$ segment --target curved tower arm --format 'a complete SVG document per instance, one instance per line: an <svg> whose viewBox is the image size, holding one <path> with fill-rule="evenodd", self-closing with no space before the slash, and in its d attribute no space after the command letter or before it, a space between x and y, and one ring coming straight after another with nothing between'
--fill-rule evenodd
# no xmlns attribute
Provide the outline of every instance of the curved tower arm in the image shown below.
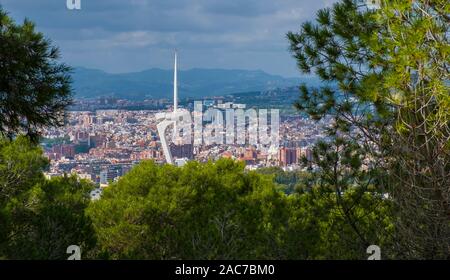
<svg viewBox="0 0 450 280"><path fill-rule="evenodd" d="M169 144L166 137L165 133L167 129L170 125L174 125L174 121L170 120L163 120L162 122L158 123L157 127L160 138L161 143L166 161L169 164L173 164L173 160Z"/></svg>

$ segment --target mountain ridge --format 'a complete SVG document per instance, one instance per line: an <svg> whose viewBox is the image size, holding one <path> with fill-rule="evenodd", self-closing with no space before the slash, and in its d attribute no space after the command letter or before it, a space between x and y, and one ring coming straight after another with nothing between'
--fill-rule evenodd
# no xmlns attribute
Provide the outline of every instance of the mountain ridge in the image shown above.
<svg viewBox="0 0 450 280"><path fill-rule="evenodd" d="M173 70L169 70L157 68L152 68L141 71L125 73L108 73L102 70L80 67L75 67L72 72L73 84L73 89L75 94L75 98L94 98L102 96L113 96L124 99L139 100L150 98L170 98L173 90ZM194 68L186 70L179 70L178 74L179 80L179 90L180 98L187 97L204 97L231 94L240 92L259 91L290 87L298 85L303 82L312 83L318 83L318 80L311 77L287 78L277 75L269 74L261 70L219 69L221 68Z"/></svg>

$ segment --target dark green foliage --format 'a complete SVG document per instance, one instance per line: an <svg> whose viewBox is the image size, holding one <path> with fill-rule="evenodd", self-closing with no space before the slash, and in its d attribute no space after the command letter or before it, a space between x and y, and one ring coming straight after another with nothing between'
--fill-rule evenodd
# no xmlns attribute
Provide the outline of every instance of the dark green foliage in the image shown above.
<svg viewBox="0 0 450 280"><path fill-rule="evenodd" d="M48 160L42 156L42 150L25 137L20 137L14 141L10 141L0 138L0 205L1 205L27 191L37 183L43 180L42 170L48 166Z"/></svg>
<svg viewBox="0 0 450 280"><path fill-rule="evenodd" d="M42 151L26 138L21 137L14 141L2 140L0 152L0 170L18 170L22 172L9 177L2 175L5 187L14 184L14 189L3 188L0 206L0 258L13 259L65 259L67 246L78 245L82 250L82 258L131 259L321 259L366 258L365 250L356 241L350 246L342 240L357 240L356 236L335 203L337 195L325 188L300 188L288 196L284 190L302 182L303 175L297 174L294 179L278 170L260 170L266 175L245 171L242 163L223 159L214 163L191 162L182 168L166 165L161 166L149 161L142 163L106 190L99 201L91 202L89 196L92 185L76 178L67 176L46 180L41 173L48 163L42 156ZM358 227L371 241L378 236L371 225L381 216L373 215L370 211L372 203L379 203L377 210L384 214L390 206L368 192L363 194L364 203L355 205L352 213L360 215ZM348 192L338 199L351 201L357 192ZM389 231L390 220L386 219L383 226Z"/></svg>
<svg viewBox="0 0 450 280"><path fill-rule="evenodd" d="M306 178L310 175L309 172L303 171L283 171L283 169L279 167L269 167L265 168L261 168L255 171L260 174L269 175L273 177L273 181L280 186L280 189L287 194L292 194L298 190L299 185L298 185L301 180Z"/></svg>
<svg viewBox="0 0 450 280"><path fill-rule="evenodd" d="M315 191L285 195L272 181L273 177L244 171L244 166L231 160L222 159L215 163L210 162L205 164L191 162L182 168L177 168L169 165L159 166L152 162L145 162L141 164L104 192L102 199L91 204L88 212L93 221L98 238L97 258L124 259L322 259L365 258L365 249L357 245L348 247L342 238L355 239L355 235L333 203L328 202L336 198L333 193L327 193L324 198ZM354 210L365 217L360 225L367 232L372 231L371 222L375 219L363 205L357 205ZM379 212L386 211L387 204L380 203ZM365 194L365 199L368 204L373 197ZM385 226L389 227L389 221L385 220ZM271 174L271 170L266 170L266 174Z"/></svg>
<svg viewBox="0 0 450 280"><path fill-rule="evenodd" d="M262 259L279 257L276 250L280 242L278 238L283 226L282 221L286 221L286 201L282 193L277 192L270 180L253 173L245 173L243 166L232 161L221 160L215 163L202 164L195 162L191 162L181 169L168 165L158 166L152 162L144 162L107 190L101 200L92 204L89 211L94 223L100 243L100 254L112 258L177 259Z"/></svg>
<svg viewBox="0 0 450 280"><path fill-rule="evenodd" d="M42 150L25 137L19 137L16 141L0 140L0 253L0 257L10 259L67 259L66 248L71 245L79 245L86 254L95 244L95 235L89 218L83 213L90 202L89 191L93 188L91 184L79 180L75 177L63 177L46 180L41 171L47 166L48 162L42 155Z"/></svg>
<svg viewBox="0 0 450 280"><path fill-rule="evenodd" d="M34 138L39 134L39 129L45 126L53 126L62 124L64 108L71 102L69 67L56 61L59 57L58 49L52 46L49 40L44 38L43 34L36 32L34 24L27 20L21 25L15 24L0 7L0 129L0 135L11 137L20 133L25 133Z"/></svg>
<svg viewBox="0 0 450 280"><path fill-rule="evenodd" d="M344 230L331 224L330 233L352 251L360 251L372 244L379 244L390 238L386 222L390 214L388 211L378 212L378 205L383 204L382 198L385 191L383 187L384 171L378 167L380 163L372 160L379 151L373 148L371 141L378 141L380 131L389 120L387 116L380 116L379 110L374 110L365 94L368 86L372 81L366 77L376 75L376 70L367 66L374 55L368 46L368 42L374 32L378 31L380 27L374 19L372 12L360 11L354 1L344 0L330 8L319 10L315 23L304 23L299 33L288 33L291 49L301 71L307 73L312 71L324 81L324 87L311 89L302 84L300 88L300 98L296 105L298 110L308 113L312 119L320 119L328 114L334 116L334 122L331 128L327 130L329 140L317 143L314 149L312 162L305 161L306 165L312 167L310 175L302 178L301 189L315 193L315 197L328 202L332 208L339 212L341 221L349 226ZM368 216L372 216L370 225L364 219ZM366 118L370 114L372 118Z"/></svg>
<svg viewBox="0 0 450 280"><path fill-rule="evenodd" d="M448 15L450 4L446 0L426 1L413 1L405 0L383 1L379 10L367 10L358 1L342 0L330 8L319 10L315 23L305 22L298 33L287 33L291 50L300 70L305 73L314 72L325 84L319 89L300 86L300 99L296 104L297 109L308 114L314 119L320 119L327 115L335 117L332 126L327 132L327 140L317 144L314 150L313 161L305 163L314 171L304 181L305 189L324 188L336 193L336 205L344 214L346 222L352 227L362 247L382 239L392 241L382 250L389 251L390 257L407 258L449 258L450 246L450 201L449 196L450 152L448 143L450 138L449 103L449 67ZM361 222L354 206L359 204L365 209L369 208L379 215L376 201L378 196L383 196L392 204L387 217L392 217L395 226L393 239L384 230L385 216L378 216L376 223L372 225L378 237L359 229ZM364 196L370 194L374 199L371 204L362 205ZM355 193L354 197L348 200L342 199L342 194Z"/></svg>
<svg viewBox="0 0 450 280"><path fill-rule="evenodd" d="M92 186L87 183L78 181L76 177L61 177L37 184L24 198L10 201L6 208L7 218L11 223L8 241L5 251L7 257L13 259L67 259L66 248L71 245L76 245L82 247L82 253L86 255L95 244L95 235L89 218L83 213L90 200L89 193Z"/></svg>

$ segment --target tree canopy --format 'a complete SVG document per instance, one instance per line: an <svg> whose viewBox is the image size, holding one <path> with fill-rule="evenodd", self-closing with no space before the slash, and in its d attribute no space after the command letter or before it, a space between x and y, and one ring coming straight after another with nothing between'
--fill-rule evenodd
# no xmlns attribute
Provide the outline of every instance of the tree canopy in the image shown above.
<svg viewBox="0 0 450 280"><path fill-rule="evenodd" d="M95 245L95 236L90 219L84 212L90 201L89 191L93 188L92 184L72 176L66 176L58 178L46 179L43 175L43 170L48 166L48 161L42 154L42 150L27 138L22 136L13 141L0 138L0 258L15 259L67 259L66 248L71 245L81 246L86 253Z"/></svg>
<svg viewBox="0 0 450 280"><path fill-rule="evenodd" d="M316 166L314 185L330 185L338 195L352 189L359 189L361 193L370 188L387 196L394 203L395 245L397 257L414 258L449 258L450 246L450 141L449 49L449 2L444 0L430 1L412 1L408 0L382 1L380 9L371 10L359 5L359 1L344 0L318 12L315 22L305 22L298 33L289 32L287 36L291 46L291 50L302 73L315 73L324 83L324 87L312 89L303 85L300 89L300 99L295 106L317 120L328 114L334 117L333 127L328 131L328 141L319 142L314 151L314 161L307 164ZM353 220L351 211L343 211L348 214L349 222ZM353 209L348 205L341 204L342 209ZM353 200L350 205L359 202Z"/></svg>
<svg viewBox="0 0 450 280"><path fill-rule="evenodd" d="M276 186L271 176L245 171L243 164L232 160L222 159L218 161L206 163L190 162L181 168L168 165L160 166L151 161L143 162L104 192L101 199L92 203L88 210L88 215L92 219L99 243L95 257L117 259L316 259L329 258L333 259L348 258L360 259L366 256L365 249L357 245L348 247L340 238L354 240L355 236L335 206L327 200L335 199L334 193L329 193L326 199L318 195L317 191L287 195ZM365 223L361 225L366 232L371 232L371 223L375 218L366 211L361 204L355 207L360 214L366 214ZM388 209L386 205L380 204L379 210L381 214ZM381 242L376 234L372 234L372 241ZM364 198L368 201L374 199L369 195ZM386 228L390 225L386 220Z"/></svg>
<svg viewBox="0 0 450 280"><path fill-rule="evenodd" d="M65 64L58 62L59 52L57 48L51 44L50 40L46 39L42 33L35 31L35 25L27 19L22 25L16 24L0 6L0 134L9 137L24 133L36 139L39 133L39 129L46 126L54 126L62 124L64 120L64 110L71 101L71 87L70 68Z"/></svg>

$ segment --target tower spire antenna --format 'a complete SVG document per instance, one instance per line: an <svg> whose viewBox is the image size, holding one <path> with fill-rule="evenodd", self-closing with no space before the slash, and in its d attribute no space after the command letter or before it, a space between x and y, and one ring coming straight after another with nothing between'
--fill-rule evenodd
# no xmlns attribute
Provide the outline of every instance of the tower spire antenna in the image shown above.
<svg viewBox="0 0 450 280"><path fill-rule="evenodd" d="M174 82L173 87L174 85L174 112L176 112L178 108L178 89L177 72L177 51L175 48L174 70Z"/></svg>

